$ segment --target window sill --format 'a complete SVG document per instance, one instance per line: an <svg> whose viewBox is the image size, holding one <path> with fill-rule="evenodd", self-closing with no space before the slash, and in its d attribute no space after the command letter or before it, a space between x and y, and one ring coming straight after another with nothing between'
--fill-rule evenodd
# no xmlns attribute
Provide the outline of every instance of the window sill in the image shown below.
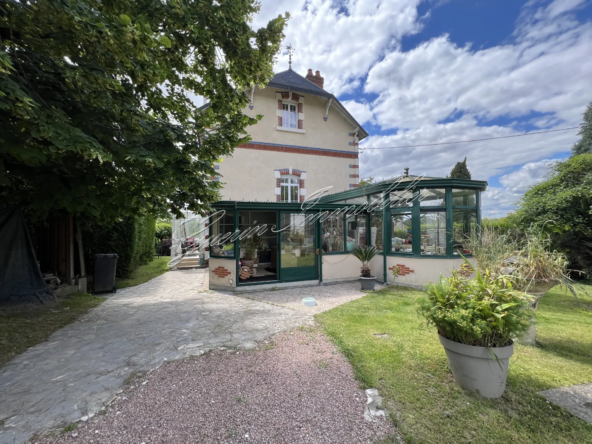
<svg viewBox="0 0 592 444"><path fill-rule="evenodd" d="M304 134L305 132L305 130L295 128L279 127L279 126L275 128L279 131L282 131L298 133Z"/></svg>

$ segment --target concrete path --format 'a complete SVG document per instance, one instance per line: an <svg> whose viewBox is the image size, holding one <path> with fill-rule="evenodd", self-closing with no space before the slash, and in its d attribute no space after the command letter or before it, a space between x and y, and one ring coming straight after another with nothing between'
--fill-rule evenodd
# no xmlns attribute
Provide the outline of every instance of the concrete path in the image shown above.
<svg viewBox="0 0 592 444"><path fill-rule="evenodd" d="M219 346L246 348L254 347L255 343L286 329L312 322L312 316L283 307L205 290L203 281L208 278L204 270L169 272L142 285L118 291L100 306L92 310L80 320L54 333L48 341L33 347L6 365L0 372L0 443L22 443L38 432L68 425L86 416L94 414L113 398L129 376L135 372L143 372L158 367L164 360L172 360L194 355Z"/></svg>

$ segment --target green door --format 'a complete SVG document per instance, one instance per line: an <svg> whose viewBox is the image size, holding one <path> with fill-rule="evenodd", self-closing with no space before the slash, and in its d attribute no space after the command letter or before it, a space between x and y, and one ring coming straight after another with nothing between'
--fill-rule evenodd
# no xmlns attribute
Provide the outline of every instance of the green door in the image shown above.
<svg viewBox="0 0 592 444"><path fill-rule="evenodd" d="M317 244L316 237L315 220L311 220L310 214L283 212L280 215L280 247L279 245L280 277L280 281L289 281L312 280L318 279Z"/></svg>

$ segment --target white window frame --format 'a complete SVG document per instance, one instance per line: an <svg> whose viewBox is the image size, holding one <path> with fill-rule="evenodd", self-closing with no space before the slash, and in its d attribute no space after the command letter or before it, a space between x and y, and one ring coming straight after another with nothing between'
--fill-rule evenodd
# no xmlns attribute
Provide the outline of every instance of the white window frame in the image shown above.
<svg viewBox="0 0 592 444"><path fill-rule="evenodd" d="M280 177L280 202L289 202L287 203L299 202L300 198L300 177L293 175L284 175ZM292 200L292 191L296 187L296 195L295 200ZM284 189L286 189L287 200L284 199L283 192ZM290 182L294 179L294 183ZM284 183L285 179L288 182Z"/></svg>
<svg viewBox="0 0 592 444"><path fill-rule="evenodd" d="M284 100L282 103L282 128L286 128L292 130L298 130L298 106L297 102L292 101L288 100ZM291 107L293 107L294 111L290 110Z"/></svg>

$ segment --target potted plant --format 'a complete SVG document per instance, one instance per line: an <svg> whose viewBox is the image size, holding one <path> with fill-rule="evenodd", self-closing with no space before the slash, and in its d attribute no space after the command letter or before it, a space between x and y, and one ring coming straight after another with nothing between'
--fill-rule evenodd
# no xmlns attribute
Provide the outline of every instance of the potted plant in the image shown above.
<svg viewBox="0 0 592 444"><path fill-rule="evenodd" d="M240 245L241 249L244 249L244 255L242 259L242 264L252 269L254 264L254 261L257 256L258 250L267 250L269 246L266 240L261 235L253 234L252 236L245 238L240 241Z"/></svg>
<svg viewBox="0 0 592 444"><path fill-rule="evenodd" d="M360 247L358 246L351 251L352 255L362 262L360 281L361 281L361 290L374 290L375 284L375 277L371 275L371 271L368 264L379 253L375 246Z"/></svg>
<svg viewBox="0 0 592 444"><path fill-rule="evenodd" d="M426 295L417 299L418 313L427 320L428 325L434 325L438 331L439 339L445 350L455 381L464 389L477 392L487 398L498 398L502 396L505 389L509 360L513 353L513 338L529 328L533 311L528 308L530 296L514 289L514 280L508 276L494 275L487 270L483 274L475 270L470 263L465 261L476 275L472 280L463 276L460 270L453 270L449 279L440 278L440 282L426 287Z"/></svg>

